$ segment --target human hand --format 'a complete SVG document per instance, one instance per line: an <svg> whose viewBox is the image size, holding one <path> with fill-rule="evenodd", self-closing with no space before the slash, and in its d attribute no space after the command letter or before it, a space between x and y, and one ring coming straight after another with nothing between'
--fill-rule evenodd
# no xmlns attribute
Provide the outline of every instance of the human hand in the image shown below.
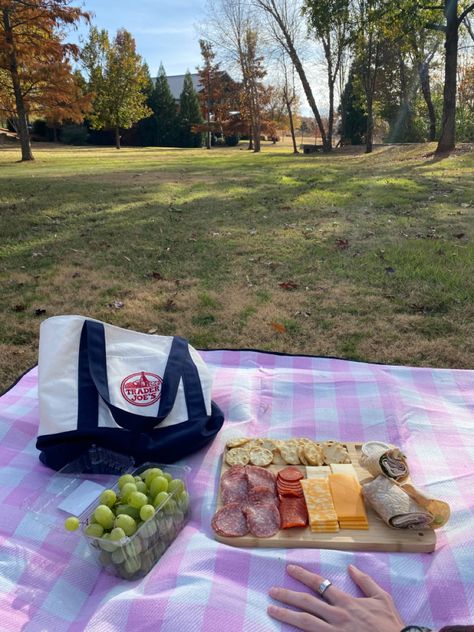
<svg viewBox="0 0 474 632"><path fill-rule="evenodd" d="M289 565L286 570L290 576L304 584L314 591L316 595L275 587L271 588L269 592L270 596L283 603L299 609L299 611L270 605L267 611L271 617L307 632L360 632L367 629L376 632L399 632L405 627L390 595L381 588L370 576L353 566L349 566L349 573L352 579L366 596L361 598L354 598L333 585L326 589L322 599L318 594L318 588L325 578L295 565Z"/></svg>

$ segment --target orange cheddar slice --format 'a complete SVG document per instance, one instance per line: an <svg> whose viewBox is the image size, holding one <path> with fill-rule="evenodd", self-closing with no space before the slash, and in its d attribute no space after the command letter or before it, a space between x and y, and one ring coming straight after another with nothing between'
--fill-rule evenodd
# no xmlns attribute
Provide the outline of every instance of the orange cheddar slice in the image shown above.
<svg viewBox="0 0 474 632"><path fill-rule="evenodd" d="M328 480L323 478L315 478L313 479L305 479L300 481L303 490L308 512L309 520L311 531L318 532L334 532L339 530L336 513L334 507L329 486Z"/></svg>
<svg viewBox="0 0 474 632"><path fill-rule="evenodd" d="M329 477L329 484L336 514L341 528L347 528L368 529L368 520L361 491L361 487L358 481L352 474L340 473L331 473Z"/></svg>

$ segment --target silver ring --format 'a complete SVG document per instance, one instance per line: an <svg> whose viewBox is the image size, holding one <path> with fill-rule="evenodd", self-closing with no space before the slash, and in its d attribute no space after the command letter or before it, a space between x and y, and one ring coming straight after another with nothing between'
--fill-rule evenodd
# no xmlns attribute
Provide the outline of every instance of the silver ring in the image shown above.
<svg viewBox="0 0 474 632"><path fill-rule="evenodd" d="M325 591L332 585L332 582L330 580L326 579L318 586L317 592L322 596L324 596Z"/></svg>

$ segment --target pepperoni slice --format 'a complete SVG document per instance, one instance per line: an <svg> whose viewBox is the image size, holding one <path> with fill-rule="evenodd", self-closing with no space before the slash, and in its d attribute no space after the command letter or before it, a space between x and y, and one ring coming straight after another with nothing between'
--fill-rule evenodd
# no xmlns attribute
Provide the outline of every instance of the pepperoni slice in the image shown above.
<svg viewBox="0 0 474 632"><path fill-rule="evenodd" d="M308 515L306 505L304 498L283 498L280 504L281 528L284 529L295 527L306 527L308 523Z"/></svg>
<svg viewBox="0 0 474 632"><path fill-rule="evenodd" d="M281 522L279 510L274 503L262 502L247 506L245 510L249 532L256 537L271 537L277 533L280 527L280 522Z"/></svg>
<svg viewBox="0 0 474 632"><path fill-rule="evenodd" d="M237 537L246 535L249 531L246 516L240 504L236 503L229 503L217 511L212 520L212 527L219 535L227 537Z"/></svg>
<svg viewBox="0 0 474 632"><path fill-rule="evenodd" d="M304 478L304 476L299 469L292 467L288 467L278 472L278 478L282 479L286 481L298 481Z"/></svg>

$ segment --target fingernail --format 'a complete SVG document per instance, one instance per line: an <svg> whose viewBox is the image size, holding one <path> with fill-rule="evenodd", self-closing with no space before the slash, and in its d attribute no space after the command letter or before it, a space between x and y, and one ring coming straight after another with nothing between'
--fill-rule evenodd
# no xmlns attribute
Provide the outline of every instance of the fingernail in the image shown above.
<svg viewBox="0 0 474 632"><path fill-rule="evenodd" d="M270 614L278 614L278 613L280 610L279 606L269 605L267 609L267 612Z"/></svg>
<svg viewBox="0 0 474 632"><path fill-rule="evenodd" d="M289 571L293 571L297 569L297 566L293 564L289 564L288 566L287 564L287 570Z"/></svg>
<svg viewBox="0 0 474 632"><path fill-rule="evenodd" d="M272 597L273 597L277 596L278 592L278 588L276 587L271 587L269 591L269 595Z"/></svg>
<svg viewBox="0 0 474 632"><path fill-rule="evenodd" d="M349 569L353 571L357 571L358 573L359 569L357 567L352 564L350 564L349 567Z"/></svg>

